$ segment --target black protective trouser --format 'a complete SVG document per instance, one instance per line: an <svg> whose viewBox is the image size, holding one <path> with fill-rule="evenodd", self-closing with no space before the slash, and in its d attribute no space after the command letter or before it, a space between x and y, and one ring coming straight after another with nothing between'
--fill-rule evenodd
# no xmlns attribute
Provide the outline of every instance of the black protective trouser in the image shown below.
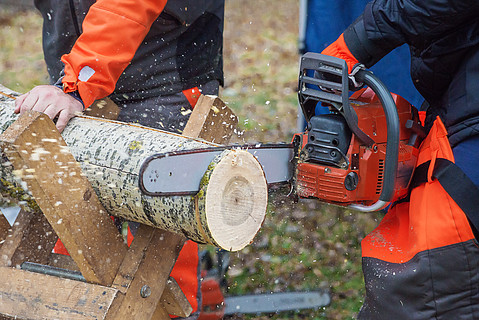
<svg viewBox="0 0 479 320"><path fill-rule="evenodd" d="M173 132L181 133L186 124L191 113L192 108L184 93L180 92L175 94L165 95L137 100L122 100L114 99L114 102L117 103L121 110L118 120L124 122L129 122L138 123L145 126ZM198 86L201 93L208 95L217 95L219 88L219 82L214 80Z"/></svg>

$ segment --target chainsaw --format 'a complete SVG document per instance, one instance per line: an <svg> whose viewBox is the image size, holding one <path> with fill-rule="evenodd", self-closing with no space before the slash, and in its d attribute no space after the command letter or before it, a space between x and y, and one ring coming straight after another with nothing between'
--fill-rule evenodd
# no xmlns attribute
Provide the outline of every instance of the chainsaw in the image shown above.
<svg viewBox="0 0 479 320"><path fill-rule="evenodd" d="M335 204L366 212L380 210L392 202L405 196L408 192L408 188L417 159L419 145L425 133L420 123L417 109L400 96L390 93L382 82L371 72L358 64L349 76L346 61L333 57L312 53L307 53L301 58L298 96L303 113L308 122L307 132L294 135L293 142L295 153L295 173L292 185L300 198L317 198L324 202ZM315 108L318 102L329 107L330 113L315 115ZM355 88L367 85L370 89L362 88L350 96L350 84ZM315 76L308 76L312 71Z"/></svg>
<svg viewBox="0 0 479 320"><path fill-rule="evenodd" d="M380 210L392 202L406 195L416 161L420 142L425 135L416 109L403 98L389 92L384 84L371 72L360 66L356 67L350 76L345 60L316 53L307 53L301 56L298 92L299 102L308 124L305 132L295 134L290 144L265 144L219 147L166 153L151 156L142 164L139 185L144 194L151 196L197 194L203 174L211 161L225 149L240 148L252 153L262 165L268 185L289 184L293 198L315 198L321 201L365 212ZM329 107L330 114L315 114L315 107L319 102ZM154 174L157 179L151 179Z"/></svg>

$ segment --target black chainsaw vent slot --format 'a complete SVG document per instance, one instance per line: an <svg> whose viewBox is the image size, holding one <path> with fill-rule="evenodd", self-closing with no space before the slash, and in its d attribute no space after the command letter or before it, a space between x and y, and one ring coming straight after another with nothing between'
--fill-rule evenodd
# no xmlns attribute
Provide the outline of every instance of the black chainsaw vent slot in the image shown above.
<svg viewBox="0 0 479 320"><path fill-rule="evenodd" d="M384 159L380 159L378 165L378 176L377 183L376 194L380 194L382 189L384 177Z"/></svg>
<svg viewBox="0 0 479 320"><path fill-rule="evenodd" d="M351 141L351 132L344 118L337 114L325 114L312 117L308 125L308 142L303 150L307 161L330 165L340 167L342 163L347 163L346 155Z"/></svg>

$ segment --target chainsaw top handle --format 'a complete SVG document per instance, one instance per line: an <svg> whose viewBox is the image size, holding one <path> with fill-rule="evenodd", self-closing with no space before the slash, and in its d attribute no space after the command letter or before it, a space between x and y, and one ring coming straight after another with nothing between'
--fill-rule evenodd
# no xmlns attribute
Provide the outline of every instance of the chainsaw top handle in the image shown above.
<svg viewBox="0 0 479 320"><path fill-rule="evenodd" d="M298 95L299 101L305 118L309 121L315 114L315 107L318 102L323 102L334 108L336 112L344 117L353 134L369 148L373 148L375 144L374 140L361 130L358 125L358 118L356 113L349 102L350 81L354 84L363 83L371 88L378 97L382 105L385 114L387 127L387 139L384 181L379 201L371 206L365 206L357 204L350 206L354 209L362 211L375 211L380 209L393 199L398 163L400 125L396 105L389 91L379 78L369 71L361 68L353 75L348 75L348 66L343 59L316 53L309 52L301 56ZM314 71L314 75L309 74Z"/></svg>

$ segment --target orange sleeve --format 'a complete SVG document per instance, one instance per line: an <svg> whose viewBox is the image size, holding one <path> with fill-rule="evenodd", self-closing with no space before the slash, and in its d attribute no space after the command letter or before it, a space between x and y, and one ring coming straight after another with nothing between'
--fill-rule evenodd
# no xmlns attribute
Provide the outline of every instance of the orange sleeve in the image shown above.
<svg viewBox="0 0 479 320"><path fill-rule="evenodd" d="M83 32L76 42L69 54L63 55L61 59L65 66L65 75L62 81L65 92L78 91L86 107L90 106L96 99L102 98L113 92L117 81L123 71L128 65L153 23L163 10L167 0L98 0L90 8L83 22Z"/></svg>
<svg viewBox="0 0 479 320"><path fill-rule="evenodd" d="M354 55L350 51L345 42L343 33L339 38L334 42L322 51L322 55L323 54L340 58L346 61L348 68L349 74L354 66L358 61Z"/></svg>

